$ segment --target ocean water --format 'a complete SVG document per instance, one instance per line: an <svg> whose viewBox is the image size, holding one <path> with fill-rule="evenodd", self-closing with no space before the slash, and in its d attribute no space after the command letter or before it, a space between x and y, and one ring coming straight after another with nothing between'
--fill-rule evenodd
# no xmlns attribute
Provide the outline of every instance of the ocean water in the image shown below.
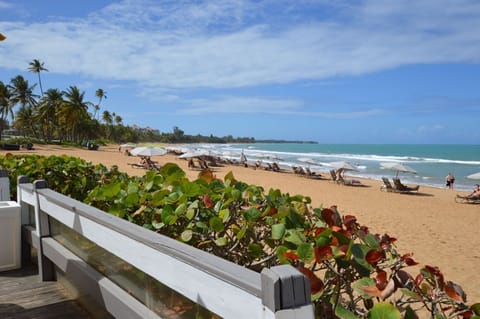
<svg viewBox="0 0 480 319"><path fill-rule="evenodd" d="M480 145L433 145L343 144L312 144L290 143L256 143L254 144L202 144L184 146L190 149L207 150L231 159L239 159L242 151L250 162L261 160L265 162L276 162L282 167L288 170L292 166L301 166L308 167L312 170L325 173L329 176L328 171L332 169L331 162L342 161L347 161L357 166L358 171L349 171L346 175L350 177L359 177L379 180L383 177L394 177L396 172L382 168L381 163L390 162L401 163L407 165L415 170L416 174L399 172L399 176L403 183L425 185L441 188L445 188L445 176L450 172L456 177L454 187L458 190L471 190L474 183L480 183L480 180L467 179L466 176L480 171ZM306 158L312 160L305 162Z"/></svg>

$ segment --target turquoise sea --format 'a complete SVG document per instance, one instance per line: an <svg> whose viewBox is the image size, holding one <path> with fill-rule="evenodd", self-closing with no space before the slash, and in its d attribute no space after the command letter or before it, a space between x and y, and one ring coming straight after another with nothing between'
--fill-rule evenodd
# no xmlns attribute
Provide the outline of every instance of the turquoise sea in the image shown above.
<svg viewBox="0 0 480 319"><path fill-rule="evenodd" d="M414 169L418 173L399 173L400 178L407 183L433 186L441 188L445 187L444 178L450 171L456 178L454 188L460 190L471 190L473 185L480 182L480 180L467 179L466 176L480 171L480 145L424 145L340 144L268 143L270 144L254 143L256 144L203 144L193 146L198 149L207 149L227 157L239 159L242 151L249 161L260 160L270 162L276 162L285 168L293 166L308 166L313 170L327 173L332 168L329 163L337 161L347 161L357 166L360 170L348 172L349 176L381 180L382 176L391 177L395 176L396 172L383 169L379 163L392 162L402 163ZM304 161L309 158L313 161ZM192 144L187 147L192 149Z"/></svg>

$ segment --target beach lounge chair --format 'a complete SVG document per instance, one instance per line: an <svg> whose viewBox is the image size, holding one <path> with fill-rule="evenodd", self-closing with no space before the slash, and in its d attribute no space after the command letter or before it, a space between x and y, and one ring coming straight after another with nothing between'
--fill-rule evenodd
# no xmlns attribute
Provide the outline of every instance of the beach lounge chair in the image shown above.
<svg viewBox="0 0 480 319"><path fill-rule="evenodd" d="M480 204L480 197L474 197L464 196L457 194L455 198L455 202L459 203L472 204Z"/></svg>
<svg viewBox="0 0 480 319"><path fill-rule="evenodd" d="M360 181L352 179L344 179L343 176L339 175L337 177L337 183L342 184L348 186L365 186Z"/></svg>
<svg viewBox="0 0 480 319"><path fill-rule="evenodd" d="M412 187L402 184L399 178L393 178L394 186L395 190L399 192L409 192L418 191L419 189L419 185L414 186Z"/></svg>
<svg viewBox="0 0 480 319"><path fill-rule="evenodd" d="M337 176L335 170L331 170L329 171L331 176L331 177L334 182L337 182Z"/></svg>
<svg viewBox="0 0 480 319"><path fill-rule="evenodd" d="M381 186L381 190L384 191L391 192L395 192L395 189L390 182L388 178L384 177L382 177L382 182L383 180L384 185Z"/></svg>

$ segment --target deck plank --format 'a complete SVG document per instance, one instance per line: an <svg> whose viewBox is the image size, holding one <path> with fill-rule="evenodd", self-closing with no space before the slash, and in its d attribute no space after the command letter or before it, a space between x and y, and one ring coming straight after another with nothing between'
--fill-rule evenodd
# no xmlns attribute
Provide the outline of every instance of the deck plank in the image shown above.
<svg viewBox="0 0 480 319"><path fill-rule="evenodd" d="M5 319L62 319L66 318L73 319L90 319L92 318L76 301L62 285L56 282L44 282L40 281L36 267L32 266L28 266L21 269L12 271L0 272L0 318Z"/></svg>

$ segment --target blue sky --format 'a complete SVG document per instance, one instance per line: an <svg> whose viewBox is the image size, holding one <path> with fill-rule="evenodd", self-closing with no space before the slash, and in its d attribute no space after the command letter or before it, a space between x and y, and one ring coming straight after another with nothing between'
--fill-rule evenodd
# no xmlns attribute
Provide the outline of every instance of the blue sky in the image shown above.
<svg viewBox="0 0 480 319"><path fill-rule="evenodd" d="M96 103L95 90L102 87L108 97L100 106L121 116L126 125L149 126L169 133L175 125L189 134L317 141L321 143L413 143L480 144L480 1L474 0L380 0L376 1L278 0L161 1L135 0L118 1L96 0L71 1L59 0L0 0L0 32L8 38L0 44L0 78L4 83L19 74L36 84L36 74L27 72L28 64L34 59L42 60L49 71L41 74L44 90L50 88L66 89L73 84L84 90L86 99Z"/></svg>

